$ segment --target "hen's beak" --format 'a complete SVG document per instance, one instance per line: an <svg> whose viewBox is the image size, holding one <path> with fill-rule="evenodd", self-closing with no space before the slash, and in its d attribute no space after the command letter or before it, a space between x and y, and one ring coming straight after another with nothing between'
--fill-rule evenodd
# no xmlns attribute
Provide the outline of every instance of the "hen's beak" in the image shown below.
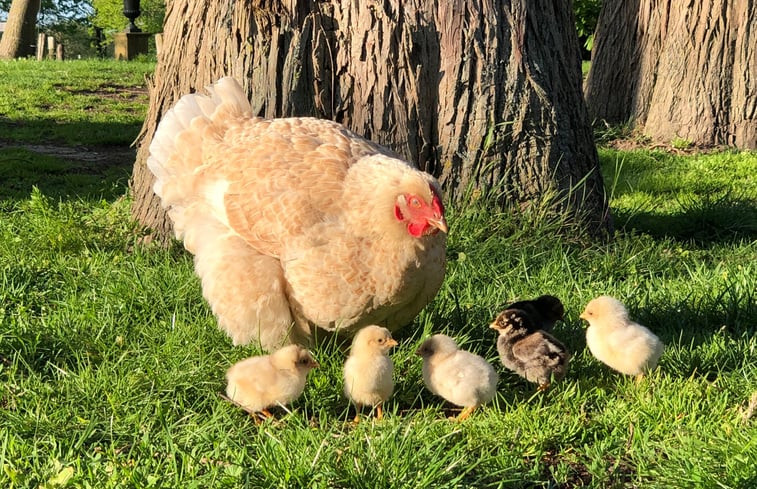
<svg viewBox="0 0 757 489"><path fill-rule="evenodd" d="M445 233L445 234L448 233L448 226L444 217L442 216L443 217L428 219L428 223L435 228Z"/></svg>

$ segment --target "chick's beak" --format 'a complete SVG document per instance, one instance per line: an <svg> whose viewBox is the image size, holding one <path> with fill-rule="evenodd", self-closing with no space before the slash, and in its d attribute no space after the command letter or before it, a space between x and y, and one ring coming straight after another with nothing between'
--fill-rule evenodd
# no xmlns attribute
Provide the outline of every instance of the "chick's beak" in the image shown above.
<svg viewBox="0 0 757 489"><path fill-rule="evenodd" d="M490 329L499 329L499 328L496 322L492 322L489 326Z"/></svg>
<svg viewBox="0 0 757 489"><path fill-rule="evenodd" d="M587 320L587 316L585 312L582 312L579 316L579 318L586 320Z"/></svg>
<svg viewBox="0 0 757 489"><path fill-rule="evenodd" d="M316 360L312 360L311 364L310 362L310 367L312 368L316 368L320 367L320 365Z"/></svg>
<svg viewBox="0 0 757 489"><path fill-rule="evenodd" d="M392 339L388 339L385 344L388 346L386 347L393 347L398 345L398 343L396 340Z"/></svg>

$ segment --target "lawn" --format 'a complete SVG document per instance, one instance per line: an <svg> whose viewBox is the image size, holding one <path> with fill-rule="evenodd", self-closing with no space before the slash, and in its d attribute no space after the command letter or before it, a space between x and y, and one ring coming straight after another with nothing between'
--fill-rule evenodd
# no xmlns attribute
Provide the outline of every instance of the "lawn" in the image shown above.
<svg viewBox="0 0 757 489"><path fill-rule="evenodd" d="M192 269L192 258L177 245L169 249L139 245L139 234L129 219L127 146L138 133L147 100L143 78L152 65L96 61L0 63L0 487L180 487L446 488L451 487L757 487L757 292L757 153L726 151L706 153L600 147L600 158L618 232L609 243L559 232L560 222L529 211L494 212L485 202L451 207L447 278L438 296L400 336L394 355L396 390L383 420L351 424L354 413L341 393L342 350L330 343L313 348L321 367L312 372L303 396L274 420L259 425L219 396L229 364L258 352L253 347L234 347L217 327ZM498 365L494 334L487 326L502 303L544 293L556 294L566 304L566 318L554 331L574 353L567 377L543 394ZM494 363L501 376L496 400L460 424L446 420L452 409L423 388L416 346L431 332L445 332ZM590 298L608 293L626 302L632 317L654 330L667 345L658 370L639 384L600 365L586 349L580 313ZM79 148L75 154L44 150L53 146ZM94 147L102 158L83 159Z"/></svg>

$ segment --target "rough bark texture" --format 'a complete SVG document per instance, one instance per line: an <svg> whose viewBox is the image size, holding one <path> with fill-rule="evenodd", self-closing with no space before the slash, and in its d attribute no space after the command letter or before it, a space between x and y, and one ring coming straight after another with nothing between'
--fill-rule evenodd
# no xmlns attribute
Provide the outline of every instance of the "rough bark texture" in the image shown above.
<svg viewBox="0 0 757 489"><path fill-rule="evenodd" d="M133 176L134 214L138 220L162 233L170 228L151 191L151 178L145 164L150 139L161 116L181 95L201 88L226 73L239 79L251 97L254 112L266 117L313 116L336 120L360 134L388 146L442 180L448 198L459 199L467 189L501 189L502 201L524 202L544 199L543 195L571 195L563 202L582 212L595 229L608 228L609 218L592 135L581 91L580 52L569 3L557 2L453 0L442 2L388 0L356 2L298 0L243 2L195 2L176 0L168 5L163 48L150 89L150 108L146 118Z"/></svg>
<svg viewBox="0 0 757 489"><path fill-rule="evenodd" d="M40 7L40 0L13 0L8 15L4 33L0 41L0 59L11 59L35 55L35 45L37 38L36 22Z"/></svg>
<svg viewBox="0 0 757 489"><path fill-rule="evenodd" d="M591 117L614 123L630 121L643 128L643 132L655 140L668 142L678 137L702 145L727 145L745 148L757 148L757 3L752 0L681 2L669 0L605 0L598 22L591 68L586 84L585 93Z"/></svg>

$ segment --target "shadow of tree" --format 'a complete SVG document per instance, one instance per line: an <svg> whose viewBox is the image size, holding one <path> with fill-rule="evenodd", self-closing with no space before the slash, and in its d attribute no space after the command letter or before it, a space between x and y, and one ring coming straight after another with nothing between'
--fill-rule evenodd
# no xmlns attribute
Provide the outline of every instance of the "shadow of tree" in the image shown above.
<svg viewBox="0 0 757 489"><path fill-rule="evenodd" d="M4 144L0 142L0 188L0 200L16 200L28 198L35 186L43 195L57 200L62 199L78 198L86 200L96 200L103 199L112 201L125 194L134 160L134 149L121 146L101 146L94 148L39 145Z"/></svg>
<svg viewBox="0 0 757 489"><path fill-rule="evenodd" d="M757 201L749 198L739 197L727 193L718 196L709 194L679 202L681 211L673 214L657 212L653 210L640 212L621 210L615 210L616 223L625 223L624 227L647 233L654 237L669 238L679 241L691 241L704 245L757 239Z"/></svg>

